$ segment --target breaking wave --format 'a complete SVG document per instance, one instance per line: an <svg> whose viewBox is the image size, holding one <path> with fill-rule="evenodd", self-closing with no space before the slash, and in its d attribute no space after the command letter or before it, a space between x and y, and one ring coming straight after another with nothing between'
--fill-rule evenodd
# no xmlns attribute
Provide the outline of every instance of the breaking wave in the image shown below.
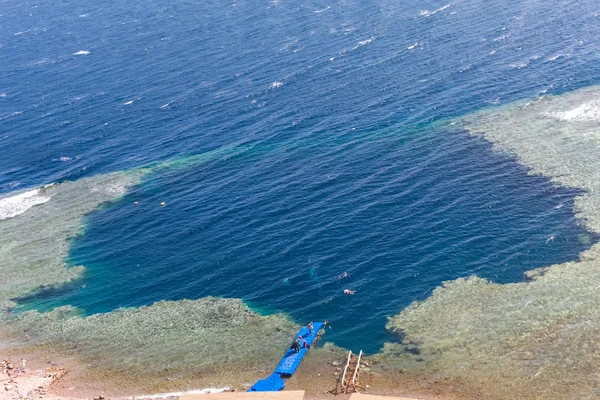
<svg viewBox="0 0 600 400"><path fill-rule="evenodd" d="M14 217L25 212L32 207L36 205L42 204L50 200L50 196L46 196L40 195L40 189L35 189L29 191L8 197L2 198L0 200L0 220Z"/></svg>

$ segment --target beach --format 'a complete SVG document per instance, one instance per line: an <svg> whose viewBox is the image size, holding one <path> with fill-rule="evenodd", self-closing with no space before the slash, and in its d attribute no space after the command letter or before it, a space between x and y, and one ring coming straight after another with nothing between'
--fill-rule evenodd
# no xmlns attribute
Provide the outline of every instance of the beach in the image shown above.
<svg viewBox="0 0 600 400"><path fill-rule="evenodd" d="M132 381L129 376L103 375L96 372L90 373L89 367L78 364L74 359L67 356L55 354L48 350L38 353L25 353L23 348L7 354L28 355L32 360L25 372L11 380L7 379L0 380L1 387L0 398L10 400L25 398L41 398L51 400L63 399L67 400L90 399L150 399L163 398L176 399L183 393L199 393L203 391L246 391L256 373L252 371L245 375L242 371L236 371L235 377L229 376L227 386L206 387L207 384L218 382L218 378L205 376L195 376L183 381L177 381L168 377L158 380L147 381L143 380ZM361 373L360 378L362 384L370 388L363 393L406 397L425 400L444 399L473 399L480 397L472 391L464 391L456 381L439 380L434 377L427 379L402 373L387 373L378 369L377 365L368 360L369 370ZM344 353L341 358L334 359L343 352L315 349L307 358L293 378L287 379L286 390L305 390L305 399L347 399L349 394L334 395L329 393L335 385L340 361L346 357Z"/></svg>

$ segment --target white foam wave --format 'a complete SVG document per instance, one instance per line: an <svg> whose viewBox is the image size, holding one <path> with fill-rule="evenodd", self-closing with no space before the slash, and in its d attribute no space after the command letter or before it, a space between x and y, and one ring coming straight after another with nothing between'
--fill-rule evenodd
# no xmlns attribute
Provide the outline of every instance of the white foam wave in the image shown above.
<svg viewBox="0 0 600 400"><path fill-rule="evenodd" d="M32 61L32 65L39 65L52 64L56 63L56 60L48 58L44 58L37 61L33 62Z"/></svg>
<svg viewBox="0 0 600 400"><path fill-rule="evenodd" d="M566 121L600 121L600 99L585 103L573 109L567 111L550 113L549 115L558 119Z"/></svg>
<svg viewBox="0 0 600 400"><path fill-rule="evenodd" d="M528 66L528 63L526 62L519 62L511 64L510 63L510 67L518 69L524 68Z"/></svg>
<svg viewBox="0 0 600 400"><path fill-rule="evenodd" d="M276 81L278 82L273 82L270 86L271 89L278 88L284 86L284 83L282 82Z"/></svg>
<svg viewBox="0 0 600 400"><path fill-rule="evenodd" d="M554 61L558 59L559 58L564 57L566 56L562 54L558 54L548 59L548 61Z"/></svg>
<svg viewBox="0 0 600 400"><path fill-rule="evenodd" d="M16 111L12 113L4 116L0 117L0 120L4 120L4 119L19 115L23 114L23 112L21 111Z"/></svg>
<svg viewBox="0 0 600 400"><path fill-rule="evenodd" d="M39 195L39 188L22 193L0 199L0 220L11 218L23 213L33 206L44 203L50 200L50 197Z"/></svg>
<svg viewBox="0 0 600 400"><path fill-rule="evenodd" d="M199 390L195 390L182 392L158 393L159 394L145 395L136 396L133 398L138 399L164 399L174 397L179 397L185 394L201 394L218 393L223 392L229 390L229 386L225 388L207 388Z"/></svg>
<svg viewBox="0 0 600 400"><path fill-rule="evenodd" d="M86 50L82 50L78 51L72 54L75 55L86 55L90 54L90 51Z"/></svg>
<svg viewBox="0 0 600 400"><path fill-rule="evenodd" d="M231 97L236 95L239 93L236 91L230 91L226 90L224 91L219 91L215 93L215 97L218 98L222 98Z"/></svg>
<svg viewBox="0 0 600 400"><path fill-rule="evenodd" d="M327 7L323 9L314 11L316 13L321 13L330 9L332 7L330 6Z"/></svg>
<svg viewBox="0 0 600 400"><path fill-rule="evenodd" d="M355 50L361 47L369 44L373 42L375 38L374 36L370 38L362 41L360 41L351 49L354 50Z"/></svg>
<svg viewBox="0 0 600 400"><path fill-rule="evenodd" d="M423 10L420 11L419 15L427 17L434 15L450 7L453 4L448 4L446 5L433 11Z"/></svg>
<svg viewBox="0 0 600 400"><path fill-rule="evenodd" d="M282 47L280 51L286 51L290 49L292 47L298 44L298 39L294 39L288 42Z"/></svg>
<svg viewBox="0 0 600 400"><path fill-rule="evenodd" d="M368 44L374 41L374 37L372 37L366 40L361 41L357 44L360 46L363 46Z"/></svg>
<svg viewBox="0 0 600 400"><path fill-rule="evenodd" d="M133 103L134 101L135 100L131 100L126 102L125 101L124 105L129 105Z"/></svg>

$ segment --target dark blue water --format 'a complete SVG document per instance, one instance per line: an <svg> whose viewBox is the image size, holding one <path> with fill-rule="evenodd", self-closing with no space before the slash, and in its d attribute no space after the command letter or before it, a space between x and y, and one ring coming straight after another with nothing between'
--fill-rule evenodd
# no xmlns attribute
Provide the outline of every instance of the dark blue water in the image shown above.
<svg viewBox="0 0 600 400"><path fill-rule="evenodd" d="M159 172L119 202L89 216L86 234L74 240L69 262L88 266L83 283L30 301L29 305L45 309L64 304L78 305L90 314L167 299L197 298L209 295L241 297L257 308L288 313L299 321L330 319L334 327L327 335L338 344L374 353L385 339L384 321L414 300L424 299L444 280L475 274L500 282L519 281L524 270L573 259L591 243L572 216L573 191L558 189L542 178L531 176L509 156L493 152L490 145L463 132L437 128L434 122L545 92L559 93L599 82L598 56L600 27L595 2L412 2L374 1L306 2L105 2L86 4L42 0L35 3L0 2L0 185L4 192L43 183L132 168L160 160L204 152L233 144L250 144L252 149L234 157L188 168ZM358 291L352 297L341 294L344 287ZM335 278L345 271L351 276L341 282Z"/></svg>

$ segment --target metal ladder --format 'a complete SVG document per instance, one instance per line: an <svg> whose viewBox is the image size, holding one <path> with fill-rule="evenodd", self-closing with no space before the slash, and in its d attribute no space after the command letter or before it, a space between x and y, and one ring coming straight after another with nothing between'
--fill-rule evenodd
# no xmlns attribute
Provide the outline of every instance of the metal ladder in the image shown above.
<svg viewBox="0 0 600 400"><path fill-rule="evenodd" d="M365 388L359 385L359 371L361 367L361 362L363 354L362 349L357 356L351 352L353 351L349 351L346 364L343 370L343 373L338 380L336 388L330 392L336 395L342 393L353 393L360 389L366 390Z"/></svg>

